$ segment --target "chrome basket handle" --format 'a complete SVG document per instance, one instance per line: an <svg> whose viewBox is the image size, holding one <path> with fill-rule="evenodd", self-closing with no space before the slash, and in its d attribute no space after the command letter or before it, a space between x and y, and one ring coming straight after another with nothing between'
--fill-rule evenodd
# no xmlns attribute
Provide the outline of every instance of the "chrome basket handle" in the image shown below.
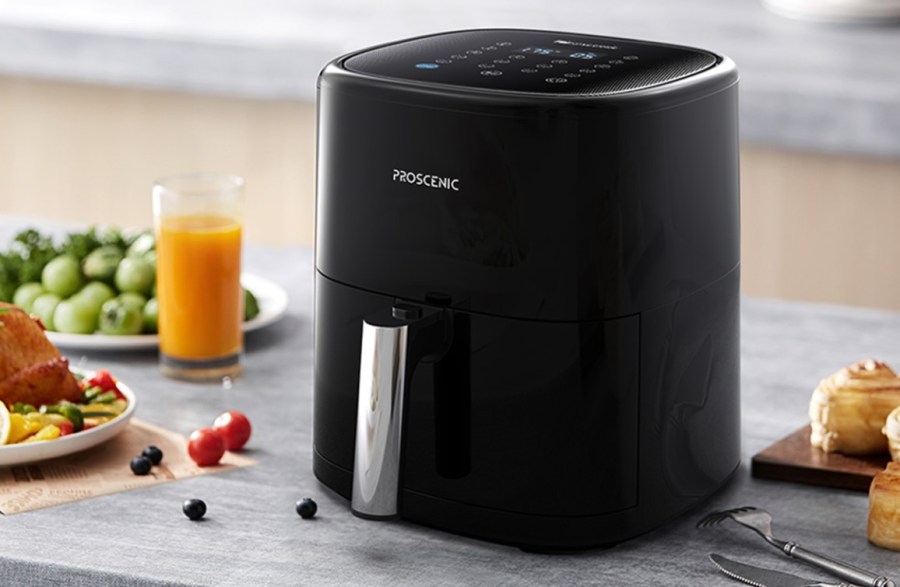
<svg viewBox="0 0 900 587"><path fill-rule="evenodd" d="M357 516L370 519L389 519L399 515L399 501L406 384L419 360L425 357L439 356L449 348L452 337L450 311L433 308L426 308L396 303L389 316L374 316L363 321L351 510Z"/></svg>

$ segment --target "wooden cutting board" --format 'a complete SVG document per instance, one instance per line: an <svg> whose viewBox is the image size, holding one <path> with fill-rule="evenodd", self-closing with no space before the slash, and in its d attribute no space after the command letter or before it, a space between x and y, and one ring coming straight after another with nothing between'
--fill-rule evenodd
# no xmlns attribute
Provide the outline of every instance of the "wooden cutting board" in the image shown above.
<svg viewBox="0 0 900 587"><path fill-rule="evenodd" d="M855 457L832 453L827 453L809 444L810 426L805 426L777 442L754 456L751 463L752 476L764 479L777 480L847 489L868 492L871 481L876 473L885 469L890 458L889 454Z"/></svg>

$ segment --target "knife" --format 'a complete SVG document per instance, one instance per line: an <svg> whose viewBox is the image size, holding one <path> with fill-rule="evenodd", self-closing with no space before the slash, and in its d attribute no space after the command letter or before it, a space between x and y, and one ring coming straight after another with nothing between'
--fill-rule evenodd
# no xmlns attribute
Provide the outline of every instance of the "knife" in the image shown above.
<svg viewBox="0 0 900 587"><path fill-rule="evenodd" d="M791 574L758 567L734 561L714 553L708 556L715 566L726 575L732 578L757 587L854 587L851 583L834 583L805 579Z"/></svg>

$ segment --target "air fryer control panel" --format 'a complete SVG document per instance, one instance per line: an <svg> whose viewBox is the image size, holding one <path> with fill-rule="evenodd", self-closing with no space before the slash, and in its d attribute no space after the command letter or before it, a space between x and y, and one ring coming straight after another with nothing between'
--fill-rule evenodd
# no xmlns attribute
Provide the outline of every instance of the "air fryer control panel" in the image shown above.
<svg viewBox="0 0 900 587"><path fill-rule="evenodd" d="M346 69L363 74L424 83L518 92L595 95L624 93L661 85L699 73L715 65L718 59L715 55L697 49L612 38L549 32L498 29L454 32L413 39L368 50L350 57L343 63Z"/></svg>

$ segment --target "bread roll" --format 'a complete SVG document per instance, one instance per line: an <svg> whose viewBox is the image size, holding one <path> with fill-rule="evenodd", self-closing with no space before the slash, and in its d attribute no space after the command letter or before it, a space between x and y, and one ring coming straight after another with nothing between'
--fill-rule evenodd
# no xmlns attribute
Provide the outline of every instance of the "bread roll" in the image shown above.
<svg viewBox="0 0 900 587"><path fill-rule="evenodd" d="M869 500L868 538L875 545L894 550L900 550L900 462L890 462L885 470L876 474L870 487Z"/></svg>
<svg viewBox="0 0 900 587"><path fill-rule="evenodd" d="M900 462L900 406L890 413L885 424L883 431L887 439L892 459L894 461Z"/></svg>
<svg viewBox="0 0 900 587"><path fill-rule="evenodd" d="M900 404L900 379L895 372L882 362L868 359L842 369L822 381L812 394L809 409L812 431L811 444L827 452L839 452L847 454L873 454L888 451L887 439L883 433L887 416Z"/></svg>

